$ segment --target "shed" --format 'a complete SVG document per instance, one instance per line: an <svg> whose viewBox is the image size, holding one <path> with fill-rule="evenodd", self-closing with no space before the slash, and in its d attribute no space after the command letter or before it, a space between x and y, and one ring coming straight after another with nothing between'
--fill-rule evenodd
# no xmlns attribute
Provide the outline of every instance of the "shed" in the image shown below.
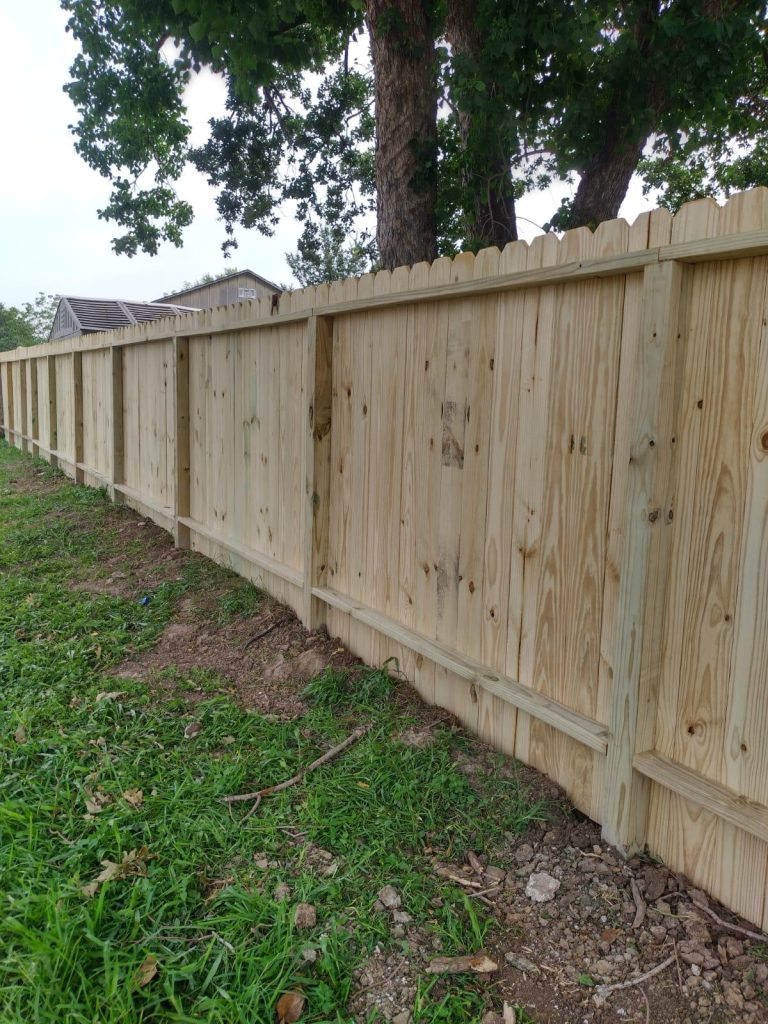
<svg viewBox="0 0 768 1024"><path fill-rule="evenodd" d="M57 309L48 340L56 340L77 335L106 331L194 311L194 307L158 302L143 302L69 296L62 296Z"/></svg>
<svg viewBox="0 0 768 1024"><path fill-rule="evenodd" d="M193 287L160 297L156 302L168 302L181 303L199 308L211 308L216 306L227 305L249 299L258 299L282 292L280 287L250 270L242 270Z"/></svg>

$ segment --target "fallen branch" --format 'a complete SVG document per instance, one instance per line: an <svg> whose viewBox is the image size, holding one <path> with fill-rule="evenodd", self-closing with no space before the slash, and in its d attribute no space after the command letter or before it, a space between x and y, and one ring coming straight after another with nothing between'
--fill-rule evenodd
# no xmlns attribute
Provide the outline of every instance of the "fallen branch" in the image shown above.
<svg viewBox="0 0 768 1024"><path fill-rule="evenodd" d="M755 932L735 924L729 923L720 917L712 910L701 902L692 898L695 906L706 913L719 925L724 928L761 943L768 941L766 934Z"/></svg>
<svg viewBox="0 0 768 1024"><path fill-rule="evenodd" d="M604 1001L607 996L611 993L639 985L649 980L653 977L659 974L674 963L676 959L674 952L671 956L644 974L636 978L607 986L601 985L596 988L595 993L600 1001Z"/></svg>
<svg viewBox="0 0 768 1024"><path fill-rule="evenodd" d="M224 796L221 800L228 805L239 802L258 801L264 796L283 791L301 782L307 774L332 760L365 735L372 726L366 725L354 730L347 738L301 770L294 776L278 784L255 791L243 794Z"/></svg>

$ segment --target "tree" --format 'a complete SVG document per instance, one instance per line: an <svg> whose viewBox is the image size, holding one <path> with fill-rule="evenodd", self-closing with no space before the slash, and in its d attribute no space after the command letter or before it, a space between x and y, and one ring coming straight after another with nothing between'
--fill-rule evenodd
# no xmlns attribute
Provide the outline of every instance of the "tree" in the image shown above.
<svg viewBox="0 0 768 1024"><path fill-rule="evenodd" d="M341 227L325 224L319 226L312 223L300 238L296 253L287 255L287 262L292 272L302 287L328 282L362 274L366 271L373 261L373 246L365 238L349 241Z"/></svg>
<svg viewBox="0 0 768 1024"><path fill-rule="evenodd" d="M699 192L766 180L765 4L747 0L539 0L525 5L507 0L294 0L232 0L225 5L209 0L62 0L81 48L67 89L78 110L77 149L89 163L114 182L112 198L102 214L127 230L114 244L120 252L155 251L163 238L178 244L193 211L174 192L174 182L188 159L219 189L218 204L231 247L236 223L271 233L283 202L293 200L306 229L299 250L311 251L326 228L352 237L360 220L375 204L379 264L412 263L458 246L502 245L516 236L515 201L524 191L579 174L576 196L551 218L557 227L591 224L616 215L635 169L672 204ZM197 150L189 146L182 91L189 77L203 63L226 76L228 116L212 121L209 141ZM354 65L348 48L364 28L370 37L371 69ZM175 41L174 57L167 59L169 40Z"/></svg>
<svg viewBox="0 0 768 1024"><path fill-rule="evenodd" d="M26 302L19 308L0 303L0 351L8 351L20 346L25 347L39 344L47 340L58 303L58 297L40 292L33 302Z"/></svg>

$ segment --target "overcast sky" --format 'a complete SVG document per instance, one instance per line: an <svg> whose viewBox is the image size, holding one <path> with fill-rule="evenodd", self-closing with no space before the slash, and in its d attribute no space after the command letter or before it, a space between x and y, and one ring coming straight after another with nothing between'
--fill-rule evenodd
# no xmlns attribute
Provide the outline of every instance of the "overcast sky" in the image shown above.
<svg viewBox="0 0 768 1024"><path fill-rule="evenodd" d="M0 4L0 37L3 41L3 59L0 63L0 136L3 140L3 157L0 161L0 302L15 305L33 299L38 292L150 300L179 289L185 281L197 279L205 273L222 273L227 266L220 249L225 233L215 211L214 194L203 177L191 169L185 171L177 191L194 205L195 221L186 232L182 250L163 243L157 256L117 256L111 250L111 238L117 233L114 226L98 219L97 210L108 202L109 184L77 157L68 125L75 120L75 110L62 90L77 46L65 29L66 17L54 0L27 0ZM246 267L279 284L292 281L284 254L294 248L300 229L287 212L274 236L268 239L253 231L238 232L239 247L229 265ZM195 141L205 139L208 118L223 110L224 92L221 82L205 73L192 83L187 100ZM525 199L518 212L538 224L548 219L559 203L559 193ZM650 204L634 188L621 213L631 219ZM531 224L521 220L520 229L525 238L539 233Z"/></svg>

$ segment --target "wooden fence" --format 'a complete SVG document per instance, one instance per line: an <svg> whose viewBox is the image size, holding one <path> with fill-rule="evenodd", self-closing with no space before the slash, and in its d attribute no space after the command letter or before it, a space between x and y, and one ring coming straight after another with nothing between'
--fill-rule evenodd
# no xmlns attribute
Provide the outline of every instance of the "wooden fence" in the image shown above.
<svg viewBox="0 0 768 1024"><path fill-rule="evenodd" d="M673 220L665 211L567 234L376 274L281 296L279 308L249 302L111 333L84 336L0 356L5 427L15 445L53 461L78 481L98 485L174 533L176 542L227 563L290 605L310 628L323 623L369 663L394 655L424 697L449 709L490 743L549 774L624 850L646 847L756 923L768 927L768 233L768 190L735 196L723 209L708 200L687 205Z"/></svg>

